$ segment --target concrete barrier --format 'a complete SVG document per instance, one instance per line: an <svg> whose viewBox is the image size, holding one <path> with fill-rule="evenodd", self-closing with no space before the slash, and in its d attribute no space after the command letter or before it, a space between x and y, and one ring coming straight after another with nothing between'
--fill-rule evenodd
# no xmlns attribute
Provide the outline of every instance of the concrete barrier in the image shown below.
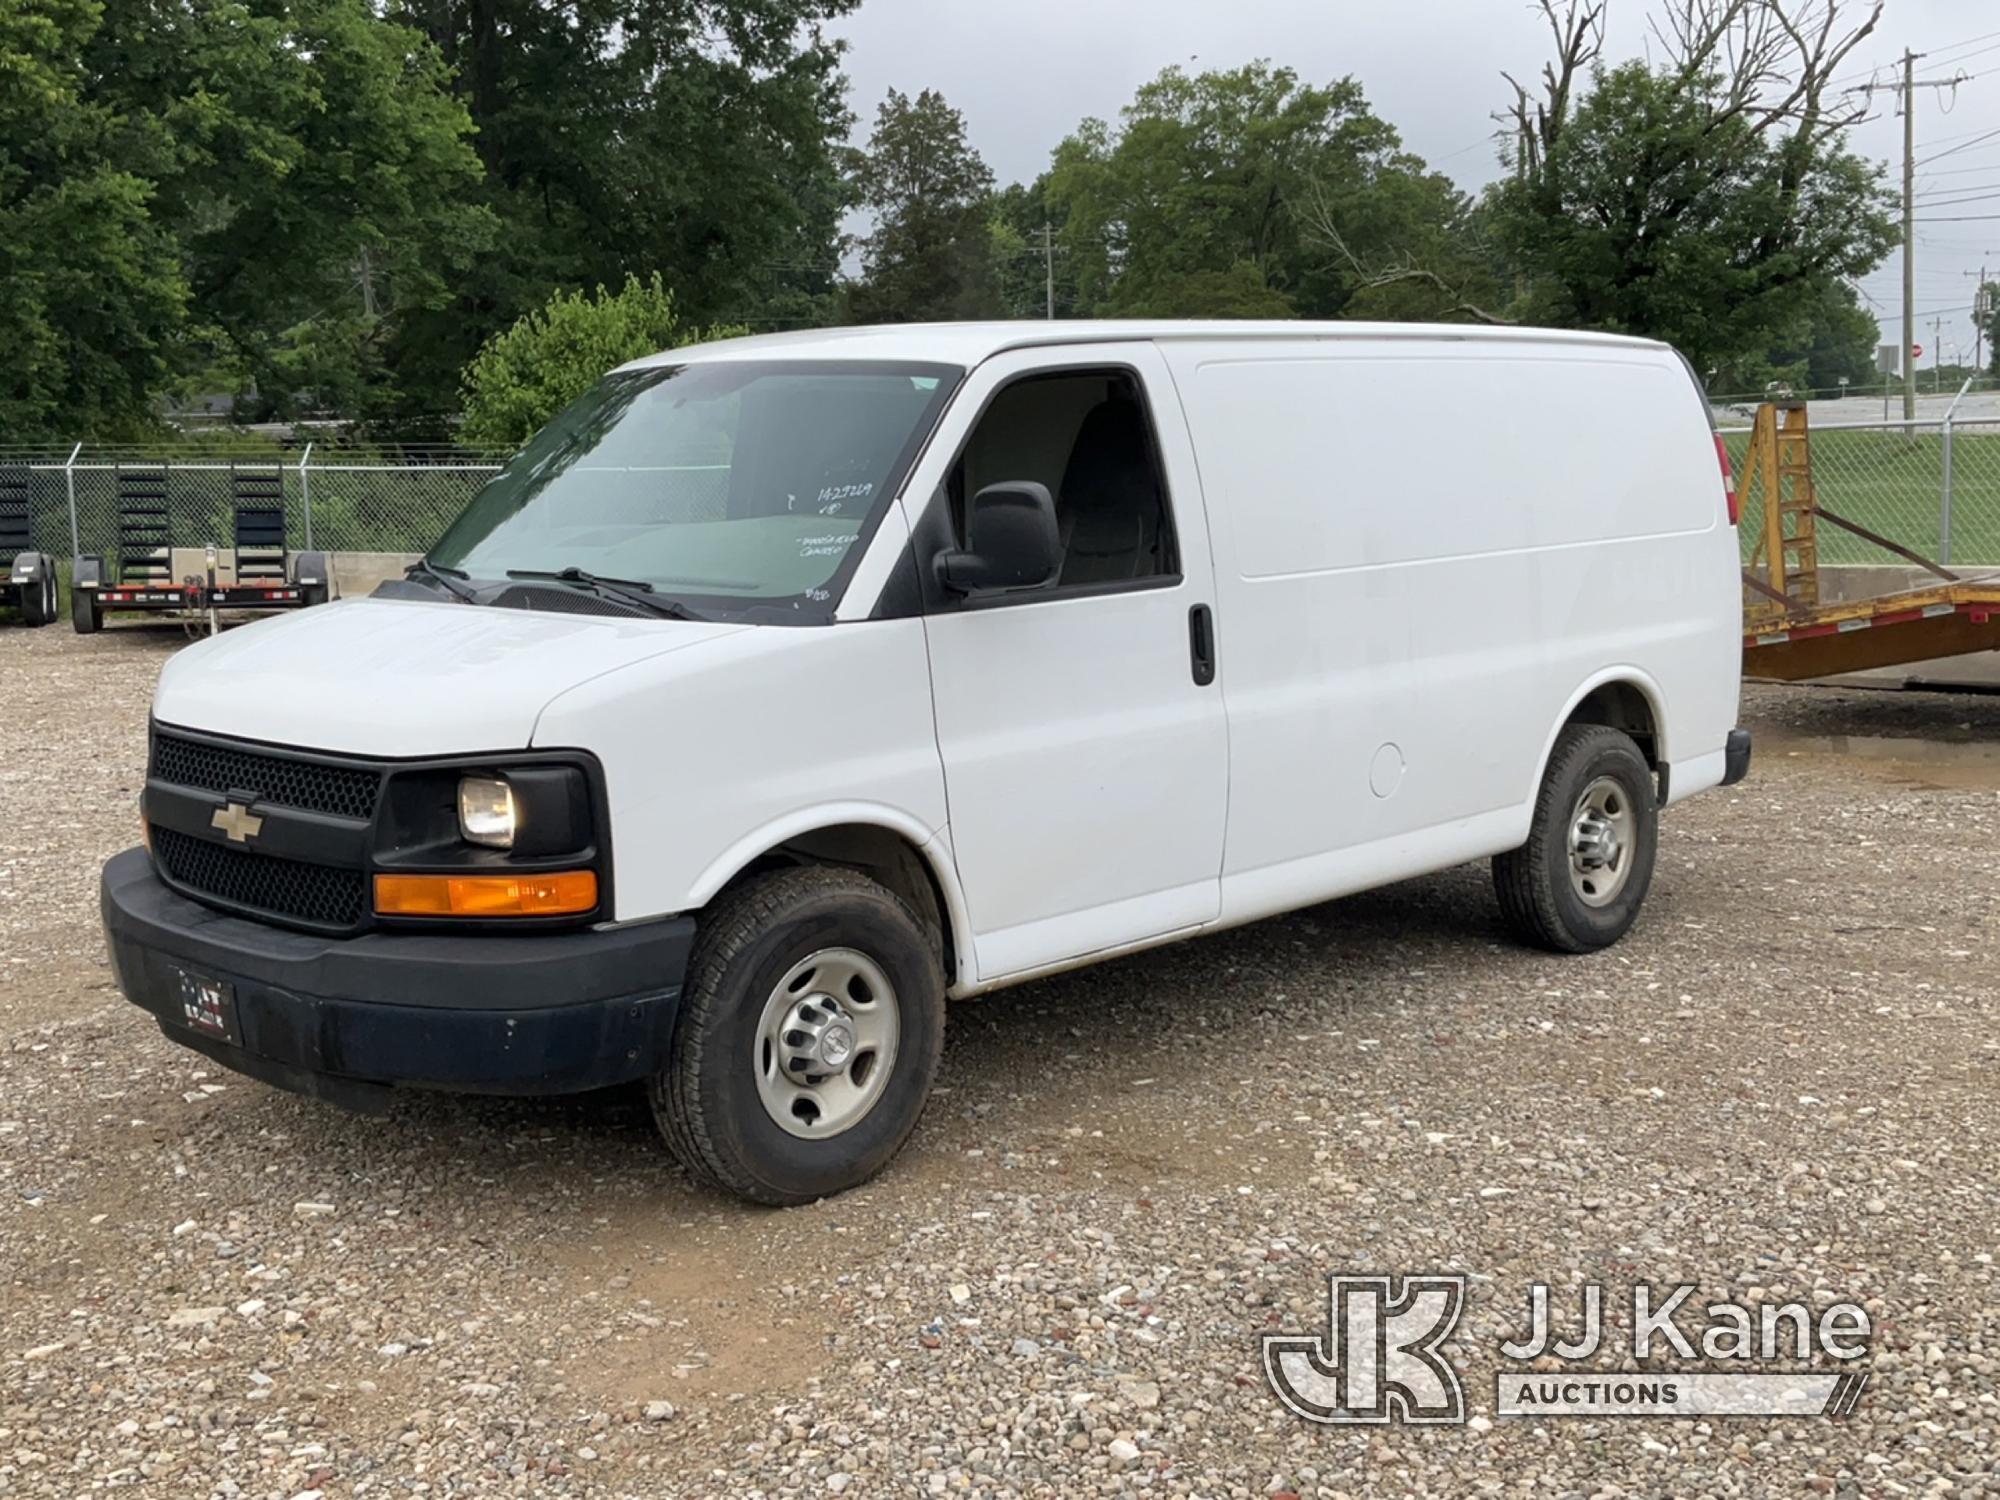
<svg viewBox="0 0 2000 1500"><path fill-rule="evenodd" d="M406 568L418 560L419 554L348 551L329 554L337 597L360 597L371 593L380 582L402 576Z"/></svg>

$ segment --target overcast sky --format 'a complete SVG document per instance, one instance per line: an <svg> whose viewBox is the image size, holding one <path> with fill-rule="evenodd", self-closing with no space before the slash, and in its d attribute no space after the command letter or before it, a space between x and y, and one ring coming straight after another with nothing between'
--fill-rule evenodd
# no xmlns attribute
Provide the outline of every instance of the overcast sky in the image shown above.
<svg viewBox="0 0 2000 1500"><path fill-rule="evenodd" d="M1166 66L1227 67L1265 56L1319 82L1350 73L1360 79L1374 108L1399 128L1408 146L1471 190L1497 173L1490 114L1509 97L1500 69L1531 76L1549 52L1539 12L1516 0L943 0L868 0L836 30L852 44L847 61L862 138L886 89L938 88L966 116L972 141L1002 182L1030 179L1045 167L1051 148L1088 114L1113 119L1138 86ZM1939 341L1931 320L1941 317L1946 358L1960 345L1971 358L1970 300L1982 259L2000 280L2000 7L1991 0L1890 0L1883 22L1849 62L1852 83L1865 83L1874 67L1887 79L1905 46L1923 53L1919 77L1972 76L1954 91L1920 90L1917 106L1918 159L1950 151L1919 171L1918 316L1926 370ZM1900 170L1901 127L1890 96L1878 96L1879 117L1856 130L1857 149ZM1642 0L1611 0L1611 54L1634 55L1647 41ZM1896 253L1860 287L1884 319L1899 318L1900 258ZM1988 195L1984 201L1948 204L1936 200Z"/></svg>

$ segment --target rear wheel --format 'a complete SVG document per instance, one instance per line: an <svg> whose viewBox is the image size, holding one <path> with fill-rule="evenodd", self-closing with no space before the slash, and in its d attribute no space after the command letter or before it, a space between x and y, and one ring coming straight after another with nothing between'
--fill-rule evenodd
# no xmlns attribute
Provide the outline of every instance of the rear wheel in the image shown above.
<svg viewBox="0 0 2000 1500"><path fill-rule="evenodd" d="M1623 732L1597 725L1570 725L1559 735L1538 795L1528 841L1520 848L1495 857L1492 866L1494 885L1507 923L1524 942L1559 952L1578 953L1608 946L1631 928L1650 886L1657 842L1657 807L1652 772L1638 746Z"/></svg>
<svg viewBox="0 0 2000 1500"><path fill-rule="evenodd" d="M893 893L852 870L810 867L759 876L721 898L702 921L669 1057L651 1087L655 1116L675 1156L698 1177L743 1197L771 1205L807 1202L858 1185L879 1171L901 1147L919 1117L936 1070L943 1037L944 981L936 943L914 913Z"/></svg>

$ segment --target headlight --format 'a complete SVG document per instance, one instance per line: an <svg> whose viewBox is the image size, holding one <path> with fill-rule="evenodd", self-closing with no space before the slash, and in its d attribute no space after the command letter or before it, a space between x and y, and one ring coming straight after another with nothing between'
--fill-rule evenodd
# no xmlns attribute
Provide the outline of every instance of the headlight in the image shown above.
<svg viewBox="0 0 2000 1500"><path fill-rule="evenodd" d="M467 776L461 779L458 788L458 809L460 833L466 841L494 848L508 849L514 846L519 821L517 803L512 786L505 779Z"/></svg>

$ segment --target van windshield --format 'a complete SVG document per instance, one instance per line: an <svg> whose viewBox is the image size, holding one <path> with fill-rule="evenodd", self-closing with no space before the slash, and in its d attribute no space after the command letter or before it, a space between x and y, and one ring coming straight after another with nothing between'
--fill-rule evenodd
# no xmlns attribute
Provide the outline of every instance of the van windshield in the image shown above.
<svg viewBox="0 0 2000 1500"><path fill-rule="evenodd" d="M657 367L614 373L554 418L476 496L428 556L432 563L482 581L571 570L648 585L660 597L688 601L705 615L810 622L827 620L882 513L963 371L952 366L861 362L729 362Z"/></svg>

